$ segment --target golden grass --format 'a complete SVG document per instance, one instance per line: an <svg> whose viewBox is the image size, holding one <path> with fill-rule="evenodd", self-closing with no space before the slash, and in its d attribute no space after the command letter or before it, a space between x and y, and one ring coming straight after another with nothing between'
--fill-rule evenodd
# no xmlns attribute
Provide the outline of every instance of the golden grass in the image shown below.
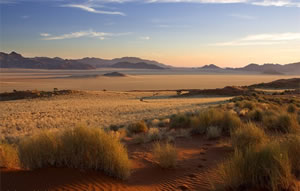
<svg viewBox="0 0 300 191"><path fill-rule="evenodd" d="M289 135L285 141L283 141L282 145L283 149L287 151L291 164L292 168L292 172L296 175L294 176L300 177L300 135Z"/></svg>
<svg viewBox="0 0 300 191"><path fill-rule="evenodd" d="M135 123L130 124L127 128L129 134L145 133L149 130L148 129L147 125L144 121L140 121Z"/></svg>
<svg viewBox="0 0 300 191"><path fill-rule="evenodd" d="M276 143L272 144L269 144L258 150L253 148L249 148L244 152L236 151L232 157L228 160L220 165L218 171L221 179L222 185L220 190L239 190L243 188L264 189L272 191L289 190L293 190L294 182L293 177L291 173L291 165L288 156L288 154Z"/></svg>
<svg viewBox="0 0 300 191"><path fill-rule="evenodd" d="M256 147L262 145L262 144L267 142L267 137L262 129L258 127L253 123L248 123L236 129L236 130L231 133L232 146L240 151L244 151L248 149L250 148L248 147Z"/></svg>
<svg viewBox="0 0 300 191"><path fill-rule="evenodd" d="M0 167L11 168L18 168L20 167L20 163L19 159L18 152L15 146L3 143L1 143L0 146Z"/></svg>
<svg viewBox="0 0 300 191"><path fill-rule="evenodd" d="M130 174L130 163L126 148L118 141L120 140L111 134L106 133L102 130L98 128L92 128L80 126L73 129L69 129L59 133L49 132L38 135L25 139L21 142L19 147L21 164L25 167L31 169L52 166L63 166L75 168L83 168L99 170L103 171L109 175L119 178L124 179L128 178Z"/></svg>
<svg viewBox="0 0 300 191"><path fill-rule="evenodd" d="M162 168L173 168L176 166L177 158L177 153L176 149L172 144L168 143L164 143L156 142L153 146L153 154L154 158Z"/></svg>
<svg viewBox="0 0 300 191"><path fill-rule="evenodd" d="M0 139L12 140L21 137L29 135L37 134L44 129L56 129L60 130L67 127L71 128L83 123L89 126L108 128L113 124L118 126L123 125L128 125L133 122L143 119L163 118L161 125L166 127L170 122L165 117L180 112L192 112L201 108L200 104L211 102L223 101L230 98L168 98L176 92L165 92L159 93L160 98L145 100L148 102L142 102L138 99L141 97L153 96L153 92L114 92L108 91L104 92L100 91L98 92L90 92L71 95L59 96L46 99L21 100L5 102L0 102Z"/></svg>

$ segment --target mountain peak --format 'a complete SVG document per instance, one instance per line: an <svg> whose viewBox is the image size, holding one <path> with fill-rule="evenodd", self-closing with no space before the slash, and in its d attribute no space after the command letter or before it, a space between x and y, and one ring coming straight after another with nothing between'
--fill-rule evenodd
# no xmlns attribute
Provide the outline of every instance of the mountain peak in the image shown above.
<svg viewBox="0 0 300 191"><path fill-rule="evenodd" d="M209 64L211 65L206 65L200 68L203 69L221 69L221 68L213 64Z"/></svg>
<svg viewBox="0 0 300 191"><path fill-rule="evenodd" d="M14 51L13 51L8 55L15 57L22 57L22 55L17 53Z"/></svg>

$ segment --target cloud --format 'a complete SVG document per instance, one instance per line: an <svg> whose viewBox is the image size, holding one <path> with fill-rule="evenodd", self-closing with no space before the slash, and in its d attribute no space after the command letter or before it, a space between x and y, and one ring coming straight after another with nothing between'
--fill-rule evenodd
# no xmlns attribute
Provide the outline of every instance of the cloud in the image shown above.
<svg viewBox="0 0 300 191"><path fill-rule="evenodd" d="M110 33L100 32L96 32L92 30L87 30L89 31L83 31L75 32L59 35L53 35L46 33L41 33L40 36L45 37L41 39L44 40L56 40L71 39L84 37L95 38L102 40L103 40L110 37L114 37L128 35L131 33Z"/></svg>
<svg viewBox="0 0 300 191"><path fill-rule="evenodd" d="M286 43L289 41L299 41L300 39L300 33L275 33L271 34L262 34L250 35L240 39L232 41L212 44L210 45L217 46L241 46L260 45L270 45Z"/></svg>
<svg viewBox="0 0 300 191"><path fill-rule="evenodd" d="M240 14L231 14L228 16L234 17L240 19L251 20L256 19L256 17L248 15Z"/></svg>
<svg viewBox="0 0 300 191"><path fill-rule="evenodd" d="M64 4L66 5L61 5L61 7L64 7L77 8L88 12L100 14L116 15L119 15L124 16L126 15L122 12L112 11L108 11L98 10L94 9L91 5L75 4Z"/></svg>
<svg viewBox="0 0 300 191"><path fill-rule="evenodd" d="M45 37L52 36L48 33L40 33L40 36Z"/></svg>
<svg viewBox="0 0 300 191"><path fill-rule="evenodd" d="M148 40L152 39L148 36L142 36L138 38L141 40Z"/></svg>

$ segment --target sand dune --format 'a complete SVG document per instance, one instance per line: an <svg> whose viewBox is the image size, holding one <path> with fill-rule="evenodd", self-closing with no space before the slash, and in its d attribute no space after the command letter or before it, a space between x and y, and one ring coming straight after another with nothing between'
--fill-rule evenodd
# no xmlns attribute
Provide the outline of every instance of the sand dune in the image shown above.
<svg viewBox="0 0 300 191"><path fill-rule="evenodd" d="M228 155L232 150L226 140L220 141L207 141L205 137L196 136L189 138L180 138L176 140L176 144L179 154L179 162L175 169L161 169L154 161L150 149L152 144L138 145L140 146L129 144L128 147L129 153L133 166L133 172L131 176L128 180L124 181L117 180L109 177L100 172L88 171L84 171L73 169L60 169L52 168L30 171L6 170L1 170L2 178L2 189L5 190L128 190L132 191L143 190L147 191L160 190L196 190L203 191L210 190L212 181L217 181L217 177L214 171L218 162Z"/></svg>

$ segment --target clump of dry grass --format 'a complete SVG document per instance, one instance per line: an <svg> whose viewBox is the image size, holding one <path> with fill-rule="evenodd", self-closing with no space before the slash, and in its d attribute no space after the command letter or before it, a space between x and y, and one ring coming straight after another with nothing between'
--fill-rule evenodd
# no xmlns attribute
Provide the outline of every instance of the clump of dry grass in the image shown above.
<svg viewBox="0 0 300 191"><path fill-rule="evenodd" d="M261 122L263 119L264 114L263 113L261 109L255 109L247 113L246 117L250 120L253 121L257 122Z"/></svg>
<svg viewBox="0 0 300 191"><path fill-rule="evenodd" d="M208 139L216 139L220 137L222 133L222 129L219 128L214 126L209 126L211 127L208 127L206 134Z"/></svg>
<svg viewBox="0 0 300 191"><path fill-rule="evenodd" d="M20 167L20 163L19 159L18 152L15 146L8 144L2 143L4 144L0 144L0 167L13 168L18 168Z"/></svg>
<svg viewBox="0 0 300 191"><path fill-rule="evenodd" d="M202 134L207 132L208 128L211 127L217 127L221 129L220 131L225 134L229 134L231 130L237 128L242 125L240 118L236 115L228 111L224 111L220 109L214 108L210 108L212 109L205 110L192 118L192 122L193 132L198 132Z"/></svg>
<svg viewBox="0 0 300 191"><path fill-rule="evenodd" d="M127 129L128 129L129 134L145 133L149 130L148 129L147 125L144 121L140 121L136 123L134 123L129 125Z"/></svg>
<svg viewBox="0 0 300 191"><path fill-rule="evenodd" d="M189 128L190 126L190 117L188 115L184 114L179 114L171 116L170 121L170 128L178 129L181 128Z"/></svg>
<svg viewBox="0 0 300 191"><path fill-rule="evenodd" d="M297 109L296 108L294 104L290 104L287 109L287 112L291 113L295 113Z"/></svg>
<svg viewBox="0 0 300 191"><path fill-rule="evenodd" d="M286 113L282 112L284 113L274 114L272 114L264 116L263 123L264 127L269 130L284 133L294 133L298 131L299 131L299 125L295 116L289 115L291 114Z"/></svg>
<svg viewBox="0 0 300 191"><path fill-rule="evenodd" d="M176 149L172 144L168 143L164 143L156 142L153 146L153 154L154 158L162 168L174 168L176 164L177 160L177 153Z"/></svg>
<svg viewBox="0 0 300 191"><path fill-rule="evenodd" d="M221 178L222 186L222 190L239 190L243 188L251 189L263 189L275 191L284 190L292 190L294 185L294 181L293 177L291 173L291 165L289 160L288 155L277 143L265 146L259 150L252 148L247 149L245 152L236 151L232 157L224 163L220 165L219 170L219 174Z"/></svg>
<svg viewBox="0 0 300 191"><path fill-rule="evenodd" d="M298 135L289 135L286 140L282 143L283 149L287 151L288 153L289 158L292 166L292 172L296 175L294 176L300 177L300 136Z"/></svg>
<svg viewBox="0 0 300 191"><path fill-rule="evenodd" d="M73 129L69 129L59 133L43 133L26 139L22 141L19 148L21 164L25 167L30 168L40 168L50 166L64 166L76 168L85 168L99 170L103 171L109 175L123 179L127 178L130 174L130 163L126 149L119 141L119 139L111 134L109 134L98 128L91 128L80 126Z"/></svg>
<svg viewBox="0 0 300 191"><path fill-rule="evenodd" d="M254 123L250 123L243 125L244 126L238 128L234 131L231 134L232 146L240 151L244 151L248 149L250 148L248 147L256 147L261 145L267 141L267 137L262 129L257 127Z"/></svg>

